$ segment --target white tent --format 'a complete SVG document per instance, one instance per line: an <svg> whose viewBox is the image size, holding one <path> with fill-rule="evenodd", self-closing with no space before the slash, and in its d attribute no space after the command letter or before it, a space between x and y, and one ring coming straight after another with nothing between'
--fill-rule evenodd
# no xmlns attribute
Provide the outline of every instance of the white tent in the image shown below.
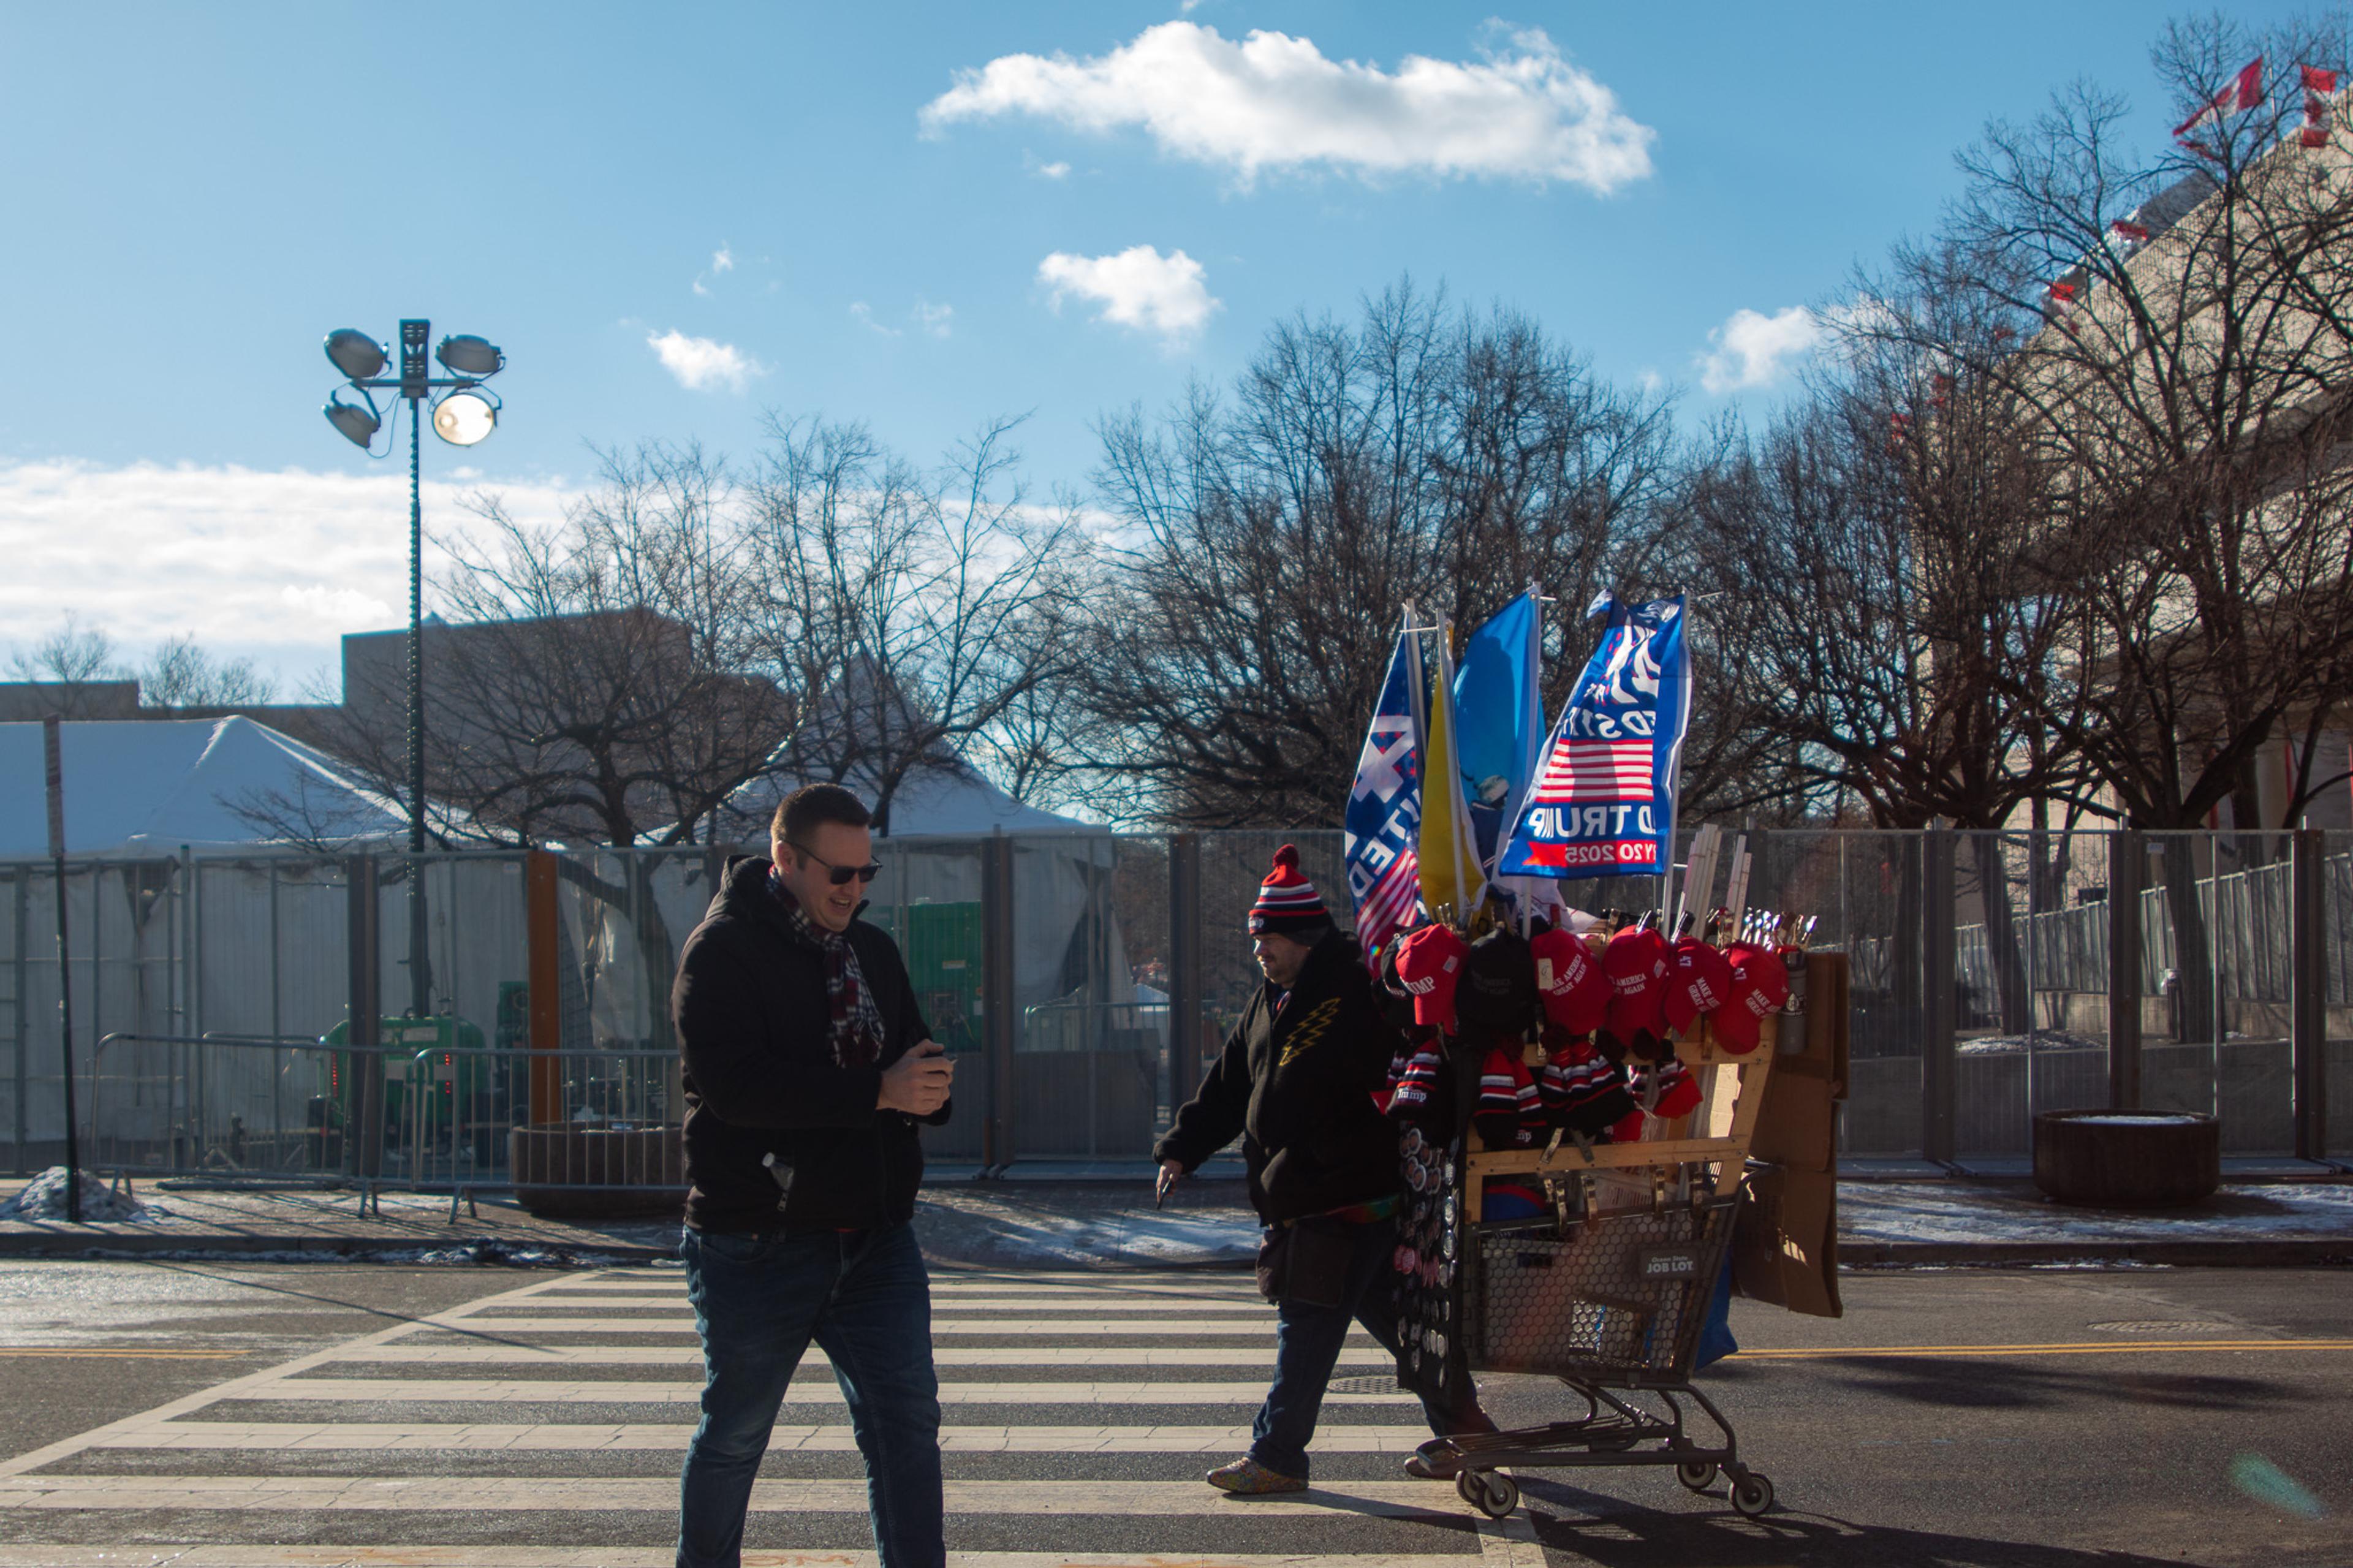
<svg viewBox="0 0 2353 1568"><path fill-rule="evenodd" d="M1008 835L1060 834L1103 835L1108 828L1021 804L973 770L953 765L923 767L906 777L893 797L891 838L983 838L999 831ZM718 838L764 846L776 805L806 780L770 779L758 782L739 791L724 806ZM853 775L846 785L871 804L874 793L869 781Z"/></svg>
<svg viewBox="0 0 2353 1568"><path fill-rule="evenodd" d="M254 846L273 837L242 812L271 801L295 804L310 821L332 825L336 839L396 839L405 834L405 816L396 804L356 784L327 756L248 718L235 716L215 720L69 721L61 725L60 745L67 851L76 857L174 856L185 846L197 850ZM43 726L36 722L0 723L0 858L31 858L48 853Z"/></svg>

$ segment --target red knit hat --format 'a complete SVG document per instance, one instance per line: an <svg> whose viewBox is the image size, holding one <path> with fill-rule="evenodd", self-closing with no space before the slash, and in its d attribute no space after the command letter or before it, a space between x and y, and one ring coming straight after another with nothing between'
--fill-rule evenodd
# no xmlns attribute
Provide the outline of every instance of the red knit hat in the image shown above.
<svg viewBox="0 0 2353 1568"><path fill-rule="evenodd" d="M1331 917L1315 889L1299 869L1299 853L1294 846L1285 844L1275 852L1271 871L1262 881L1256 902L1250 912L1248 930L1252 936L1270 934L1313 942L1331 926Z"/></svg>

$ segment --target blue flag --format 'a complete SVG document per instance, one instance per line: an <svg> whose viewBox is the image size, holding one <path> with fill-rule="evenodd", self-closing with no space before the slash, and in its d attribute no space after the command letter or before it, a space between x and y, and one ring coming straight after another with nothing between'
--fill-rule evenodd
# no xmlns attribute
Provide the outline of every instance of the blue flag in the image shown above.
<svg viewBox="0 0 2353 1568"><path fill-rule="evenodd" d="M1604 595L1609 617L1603 637L1554 727L1538 775L1498 867L1501 873L1566 878L1663 874L1670 864L1681 753L1689 718L1691 683L1682 596L1630 605Z"/></svg>
<svg viewBox="0 0 2353 1568"><path fill-rule="evenodd" d="M1517 598L1472 634L1465 645L1454 684L1455 744L1469 814L1482 865L1492 871L1510 824L1514 821L1535 774L1545 737L1541 702L1538 606L1534 590Z"/></svg>
<svg viewBox="0 0 2353 1568"><path fill-rule="evenodd" d="M1414 632L1401 631L1369 730L1345 815L1345 862L1357 938L1368 959L1398 931L1418 923L1422 916L1419 889L1418 846L1420 824L1423 735L1420 651Z"/></svg>

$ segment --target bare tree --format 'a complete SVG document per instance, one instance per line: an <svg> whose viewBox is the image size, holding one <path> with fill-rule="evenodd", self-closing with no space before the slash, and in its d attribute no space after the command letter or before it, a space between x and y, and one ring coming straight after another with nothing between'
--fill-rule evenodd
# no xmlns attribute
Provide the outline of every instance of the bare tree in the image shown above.
<svg viewBox="0 0 2353 1568"><path fill-rule="evenodd" d="M1337 819L1404 604L1451 616L1465 631L1533 582L1579 610L1602 583L1642 584L1663 560L1660 510L1676 450L1664 399L1617 392L1527 320L1504 310L1472 318L1403 282L1366 303L1356 323L1302 318L1276 327L1227 397L1200 387L1157 422L1136 411L1104 421L1098 487L1118 524L1082 689L1093 722L1090 772L1124 783L1156 818L1196 826L1327 824ZM1569 616L1556 616L1547 707L1560 700L1582 651Z"/></svg>
<svg viewBox="0 0 2353 1568"><path fill-rule="evenodd" d="M257 671L250 658L217 658L202 647L191 635L164 639L138 671L142 705L179 713L209 712L271 703L276 694L276 682Z"/></svg>
<svg viewBox="0 0 2353 1568"><path fill-rule="evenodd" d="M1071 500L1032 501L1011 439L1019 419L992 420L928 472L881 447L863 426L771 417L767 446L746 493L753 647L799 710L778 763L788 776L853 783L872 794L878 831L888 834L902 788L915 773L1017 759L1009 782L1018 790L1044 778L1042 759L1017 732L1039 714L1049 690L1075 673L1082 650L1072 634L1091 549Z"/></svg>
<svg viewBox="0 0 2353 1568"><path fill-rule="evenodd" d="M2043 726L2055 743L2083 756L2129 825L2155 830L2201 828L2226 801L2242 828L2261 825L2254 764L2267 744L2286 736L2295 773L2286 821L2332 779L2312 743L2353 697L2353 171L2342 126L2302 136L2305 99L2289 62L2342 70L2348 58L2341 29L2297 25L2261 33L2219 16L2172 25L2153 51L2157 75L2185 117L2214 102L2250 56L2276 68L2263 102L2241 111L2231 94L2171 151L2148 158L2123 137L2123 100L2085 84L2067 89L2031 125L1996 124L1960 159L1969 187L1949 226L1963 285L2011 328L2016 341L1971 364L2025 410L2053 480L2053 527L2037 547L2046 569L2082 589ZM2187 840L2172 839L2167 873L2188 1016L2208 1016L2204 929ZM1941 258L1915 255L1920 279L1942 270Z"/></svg>
<svg viewBox="0 0 2353 1568"><path fill-rule="evenodd" d="M126 680L132 677L121 664L114 642L102 628L84 626L70 609L57 626L28 647L11 651L7 668L16 680L44 688L39 705L68 720L115 715L92 687L98 683Z"/></svg>

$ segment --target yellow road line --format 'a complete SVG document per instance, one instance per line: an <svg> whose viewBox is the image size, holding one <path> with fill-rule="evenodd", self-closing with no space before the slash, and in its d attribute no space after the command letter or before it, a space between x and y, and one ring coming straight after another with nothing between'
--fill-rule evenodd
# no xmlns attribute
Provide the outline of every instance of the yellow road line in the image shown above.
<svg viewBox="0 0 2353 1568"><path fill-rule="evenodd" d="M138 1347L22 1347L0 1346L0 1357L35 1357L163 1359L226 1359L247 1355L248 1352L171 1349Z"/></svg>
<svg viewBox="0 0 2353 1568"><path fill-rule="evenodd" d="M2353 1351L2353 1339L2269 1340L2250 1339L1974 1345L1834 1347L1743 1350L1730 1359L1755 1360L1820 1360L1858 1357L1981 1357L2191 1352L2320 1351Z"/></svg>

